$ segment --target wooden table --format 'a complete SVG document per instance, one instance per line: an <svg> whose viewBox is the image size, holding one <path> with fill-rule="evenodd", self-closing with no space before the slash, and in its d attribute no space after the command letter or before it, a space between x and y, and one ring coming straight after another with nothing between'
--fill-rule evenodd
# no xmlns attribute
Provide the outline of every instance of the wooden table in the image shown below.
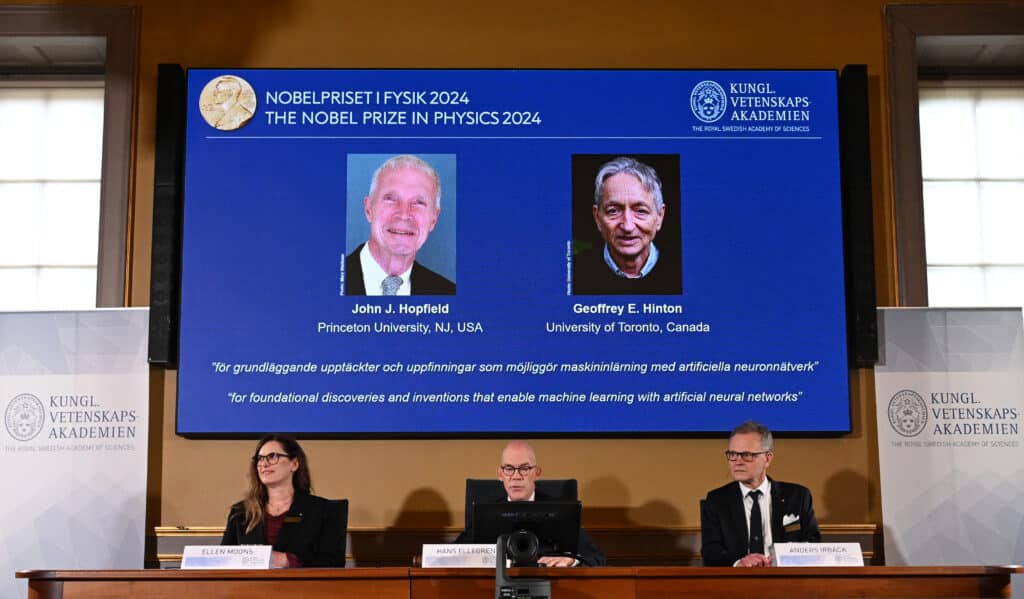
<svg viewBox="0 0 1024 599"><path fill-rule="evenodd" d="M551 599L581 599L588 598L629 599L635 597L635 568L598 568L549 569L545 568L513 568L508 571L509 575L551 579ZM495 591L495 573L493 569L457 569L433 568L433 569L411 569L410 598L423 599L457 598L462 599L493 599Z"/></svg>
<svg viewBox="0 0 1024 599"><path fill-rule="evenodd" d="M635 598L656 599L691 597L714 597L718 599L751 599L830 598L959 598L1010 597L1010 574L1024 572L1024 568L975 566L913 567L867 566L869 567L771 568L744 569L740 575L732 568L637 568Z"/></svg>
<svg viewBox="0 0 1024 599"><path fill-rule="evenodd" d="M511 569L509 574L551 579L552 599L670 599L685 598L748 599L801 599L850 597L871 598L985 598L1010 596L1010 574L1024 572L1024 567L994 566L892 567L870 566L839 568L782 568L750 569L683 567L650 567L554 569ZM250 599L273 597L388 599L492 598L494 594L494 571L490 569L431 569L390 567L385 568L246 570L21 571L15 575L29 581L28 599L115 599L139 597L162 599L184 599L192 597Z"/></svg>
<svg viewBox="0 0 1024 599"><path fill-rule="evenodd" d="M342 599L409 599L409 567L384 568L261 570L128 570L106 571L23 571L16 574L17 578L28 578L28 599L125 599L129 598L180 599L202 598L265 599L296 597L307 599L333 598Z"/></svg>

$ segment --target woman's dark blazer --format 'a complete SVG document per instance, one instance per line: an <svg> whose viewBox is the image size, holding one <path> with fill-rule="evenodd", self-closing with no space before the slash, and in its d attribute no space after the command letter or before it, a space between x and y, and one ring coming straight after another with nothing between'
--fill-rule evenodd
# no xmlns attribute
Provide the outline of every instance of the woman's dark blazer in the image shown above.
<svg viewBox="0 0 1024 599"><path fill-rule="evenodd" d="M273 550L295 555L305 567L344 567L345 557L347 514L347 502L332 502L312 494L296 493L278 537L273 545ZM263 522L258 523L251 531L246 532L244 505L241 501L231 507L221 545L265 545Z"/></svg>

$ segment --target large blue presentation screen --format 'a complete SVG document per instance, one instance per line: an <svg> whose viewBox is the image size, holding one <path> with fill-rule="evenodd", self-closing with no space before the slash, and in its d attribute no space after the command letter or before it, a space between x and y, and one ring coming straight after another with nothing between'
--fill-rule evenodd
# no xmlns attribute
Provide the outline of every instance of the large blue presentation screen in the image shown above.
<svg viewBox="0 0 1024 599"><path fill-rule="evenodd" d="M188 80L177 432L184 435L246 435L274 431L336 436L677 435L724 431L751 417L780 431L822 433L850 431L836 71L521 70L192 70Z"/></svg>

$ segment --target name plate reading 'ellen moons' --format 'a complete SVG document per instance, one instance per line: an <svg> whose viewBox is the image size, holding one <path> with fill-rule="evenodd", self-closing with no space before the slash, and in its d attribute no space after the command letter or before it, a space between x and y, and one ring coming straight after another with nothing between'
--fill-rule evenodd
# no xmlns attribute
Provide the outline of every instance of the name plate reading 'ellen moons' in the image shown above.
<svg viewBox="0 0 1024 599"><path fill-rule="evenodd" d="M422 568L494 568L496 564L496 544L424 544L422 550Z"/></svg>
<svg viewBox="0 0 1024 599"><path fill-rule="evenodd" d="M270 569L272 545L265 545L214 546L208 545L189 545L184 548L181 569Z"/></svg>
<svg viewBox="0 0 1024 599"><path fill-rule="evenodd" d="M781 567L826 566L864 566L862 549L859 543L775 543L772 548L773 564Z"/></svg>

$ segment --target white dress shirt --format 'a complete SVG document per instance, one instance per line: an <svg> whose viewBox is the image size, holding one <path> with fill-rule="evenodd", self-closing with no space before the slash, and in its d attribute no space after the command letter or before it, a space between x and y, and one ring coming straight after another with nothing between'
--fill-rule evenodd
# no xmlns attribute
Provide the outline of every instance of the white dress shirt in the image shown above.
<svg viewBox="0 0 1024 599"><path fill-rule="evenodd" d="M382 284L385 278L389 276L374 259L369 249L369 243L365 244L360 252L359 257L362 269L365 291L367 296L383 296ZM411 274L412 266L407 270L399 275L402 279L402 283L395 295L402 296L411 296Z"/></svg>

